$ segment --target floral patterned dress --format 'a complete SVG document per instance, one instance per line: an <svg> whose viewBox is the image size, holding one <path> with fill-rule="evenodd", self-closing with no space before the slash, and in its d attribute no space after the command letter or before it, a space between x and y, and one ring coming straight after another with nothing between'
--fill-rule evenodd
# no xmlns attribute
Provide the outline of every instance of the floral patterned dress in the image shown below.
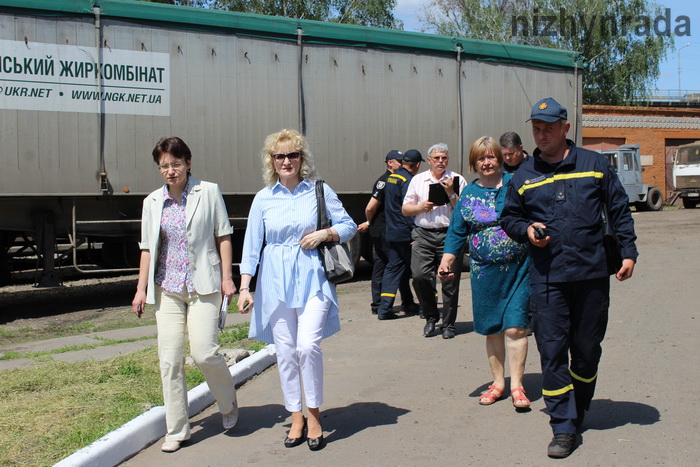
<svg viewBox="0 0 700 467"><path fill-rule="evenodd" d="M502 229L499 224L499 216L503 206L507 184L512 176L506 173L501 188L495 189L482 187L475 181L469 184L461 194L452 217L445 244L445 253L457 254L465 241L468 242L474 326L475 332L484 335L497 334L510 327L526 327L529 309L530 293L528 266L529 258L526 245L515 242Z"/></svg>

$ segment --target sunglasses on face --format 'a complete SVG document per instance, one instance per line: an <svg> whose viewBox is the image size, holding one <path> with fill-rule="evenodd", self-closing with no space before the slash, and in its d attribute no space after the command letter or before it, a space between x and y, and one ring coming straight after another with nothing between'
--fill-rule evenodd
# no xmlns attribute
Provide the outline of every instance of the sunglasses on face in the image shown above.
<svg viewBox="0 0 700 467"><path fill-rule="evenodd" d="M293 153L283 154L273 154L272 157L276 160L274 161L280 162L284 161L285 157L291 161L295 161L299 159L300 157L300 153L298 152L291 152Z"/></svg>

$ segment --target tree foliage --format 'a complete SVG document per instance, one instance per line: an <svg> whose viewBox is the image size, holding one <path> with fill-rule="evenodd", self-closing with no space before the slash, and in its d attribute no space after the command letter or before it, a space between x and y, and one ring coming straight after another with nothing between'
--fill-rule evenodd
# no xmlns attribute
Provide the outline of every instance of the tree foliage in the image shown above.
<svg viewBox="0 0 700 467"><path fill-rule="evenodd" d="M392 11L396 4L396 0L325 0L319 1L297 0L214 0L214 8L235 11L313 20L387 28L401 28L401 22L394 18Z"/></svg>
<svg viewBox="0 0 700 467"><path fill-rule="evenodd" d="M402 29L403 23L394 17L392 11L396 5L396 0L250 0L141 0L154 2L197 7L201 7L248 13L304 19L385 28Z"/></svg>
<svg viewBox="0 0 700 467"><path fill-rule="evenodd" d="M434 0L424 12L423 21L430 31L441 34L562 49L581 52L589 63L583 75L583 102L591 104L623 105L649 94L659 74L659 66L668 51L673 48L673 36L690 35L690 20L683 16L672 18L668 9L662 10L648 0Z"/></svg>

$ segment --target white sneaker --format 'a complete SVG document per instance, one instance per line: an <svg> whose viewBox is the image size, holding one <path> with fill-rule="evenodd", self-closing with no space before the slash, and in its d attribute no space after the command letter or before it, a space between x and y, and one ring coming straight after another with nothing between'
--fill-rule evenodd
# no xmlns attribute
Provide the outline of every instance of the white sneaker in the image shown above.
<svg viewBox="0 0 700 467"><path fill-rule="evenodd" d="M180 449L181 445L181 441L166 441L161 445L161 450L164 452L170 453L175 452Z"/></svg>
<svg viewBox="0 0 700 467"><path fill-rule="evenodd" d="M233 408L230 412L226 414L222 414L223 420L223 429L228 430L234 428L238 421L239 417L239 408L236 399L234 395Z"/></svg>

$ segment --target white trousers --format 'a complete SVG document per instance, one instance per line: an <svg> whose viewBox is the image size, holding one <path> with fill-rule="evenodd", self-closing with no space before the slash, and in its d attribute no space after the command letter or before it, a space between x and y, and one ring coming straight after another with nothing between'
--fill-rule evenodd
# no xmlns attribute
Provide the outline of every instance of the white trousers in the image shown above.
<svg viewBox="0 0 700 467"><path fill-rule="evenodd" d="M278 307L272 314L270 320L277 356L278 369L285 402L285 408L291 412L302 411L301 391L303 379L303 389L307 407L314 408L320 407L323 402L323 360L320 345L322 338L322 332L331 303L328 298L315 296L311 298L303 308L289 308L281 302Z"/></svg>
<svg viewBox="0 0 700 467"><path fill-rule="evenodd" d="M219 293L203 295L186 293L172 294L156 285L156 313L158 337L158 350L166 416L166 441L182 441L190 438L190 431L185 370L185 347L187 335L189 335L190 353L195 363L202 372L212 393L216 399L221 413L231 413L236 395L234 383L223 356L218 353L218 320L221 298Z"/></svg>

